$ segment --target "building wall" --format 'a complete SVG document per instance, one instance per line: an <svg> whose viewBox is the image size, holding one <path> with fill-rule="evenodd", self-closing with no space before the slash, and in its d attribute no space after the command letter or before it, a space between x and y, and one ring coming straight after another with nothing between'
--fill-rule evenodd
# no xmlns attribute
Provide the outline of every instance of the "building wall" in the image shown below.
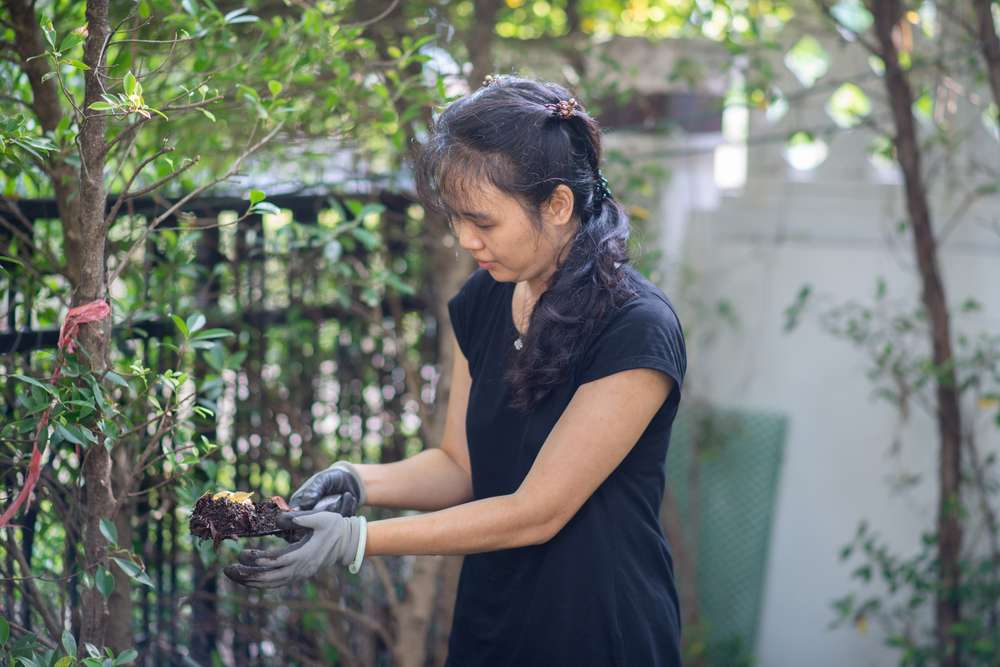
<svg viewBox="0 0 1000 667"><path fill-rule="evenodd" d="M824 122L823 99L799 106L780 123L770 124L759 113L751 116L748 181L738 192L723 193L718 208L687 212L681 230L670 230L665 238L684 238L681 262L695 278L687 285L677 282L667 288L681 292L691 315L688 392L719 406L782 412L790 421L772 537L763 614L756 650L760 665L767 667L896 665L899 654L884 647L881 627L828 629L835 616L831 602L851 591L871 594L849 576L857 561L841 563L837 555L865 519L895 553L910 557L917 552L922 532L935 528L937 434L933 417L917 408L905 422L888 402L876 400L866 373L870 363L862 351L826 332L820 323L819 313L849 301L872 304L878 279L888 284L888 299L915 308L921 303L910 232L897 229L905 214L899 178L872 167L865 150L872 137L866 130L839 131L830 136L828 160L815 169L801 173L787 165L779 142L754 143L754 139ZM1000 332L1000 275L1000 232L995 228L1000 202L995 196L970 209L942 246L941 266L952 311L969 296L984 304L980 314L953 317L954 333ZM973 156L1000 167L995 138L974 124L970 144L931 184L933 208L939 231L965 190ZM989 451L1000 449L1000 431L991 423L996 407L965 405L965 414L977 421L981 447ZM814 304L794 331L784 332L785 312L805 284L812 285ZM722 299L731 304L738 323L735 328L700 314ZM894 491L894 482L914 473L923 480L906 492ZM839 65L848 70L859 63L844 61Z"/></svg>

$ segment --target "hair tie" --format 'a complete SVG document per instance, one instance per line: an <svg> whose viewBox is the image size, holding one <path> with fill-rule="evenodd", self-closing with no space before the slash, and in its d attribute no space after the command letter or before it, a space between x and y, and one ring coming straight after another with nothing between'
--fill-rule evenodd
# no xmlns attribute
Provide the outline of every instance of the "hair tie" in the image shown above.
<svg viewBox="0 0 1000 667"><path fill-rule="evenodd" d="M570 118L579 107L579 105L575 98L571 98L567 100L561 100L556 103L544 104L545 108L549 110L551 116L565 120Z"/></svg>
<svg viewBox="0 0 1000 667"><path fill-rule="evenodd" d="M491 74L486 75L482 83L482 87L488 87L498 82L499 78Z"/></svg>
<svg viewBox="0 0 1000 667"><path fill-rule="evenodd" d="M594 188L594 202L598 204L613 196L610 190L608 182L601 171L598 169L596 173L597 179Z"/></svg>

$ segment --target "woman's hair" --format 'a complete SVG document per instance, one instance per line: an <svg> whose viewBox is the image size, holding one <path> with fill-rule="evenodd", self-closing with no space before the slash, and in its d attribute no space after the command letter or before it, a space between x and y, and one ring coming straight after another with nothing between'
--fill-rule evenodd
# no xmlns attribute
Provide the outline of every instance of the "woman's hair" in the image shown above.
<svg viewBox="0 0 1000 667"><path fill-rule="evenodd" d="M469 207L463 204L486 182L518 200L537 229L542 230L541 208L559 184L567 185L574 194L574 215L580 222L577 233L561 254L549 285L534 307L521 352L514 354L505 374L513 394L511 406L522 411L531 410L547 397L552 388L568 379L573 365L596 325L613 308L635 295L634 277L625 267L628 262L629 219L622 207L600 185L601 136L598 124L579 104L561 115L552 106L573 97L559 84L508 76L491 77L484 87L450 104L435 120L430 137L418 157L415 174L417 193L426 209L452 220Z"/></svg>

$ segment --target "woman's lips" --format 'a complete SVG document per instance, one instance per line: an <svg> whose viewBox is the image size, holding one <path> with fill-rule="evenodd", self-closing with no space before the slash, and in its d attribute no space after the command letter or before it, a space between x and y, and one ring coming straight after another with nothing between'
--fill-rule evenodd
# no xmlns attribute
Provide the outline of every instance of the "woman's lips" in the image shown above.
<svg viewBox="0 0 1000 667"><path fill-rule="evenodd" d="M480 268L487 269L492 268L493 264L489 262L483 262L479 261L478 264Z"/></svg>

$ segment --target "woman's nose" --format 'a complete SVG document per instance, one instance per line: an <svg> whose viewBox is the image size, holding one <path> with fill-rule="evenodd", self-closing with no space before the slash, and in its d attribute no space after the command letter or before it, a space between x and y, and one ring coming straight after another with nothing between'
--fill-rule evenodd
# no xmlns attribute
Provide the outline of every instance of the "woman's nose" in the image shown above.
<svg viewBox="0 0 1000 667"><path fill-rule="evenodd" d="M458 240L459 246L468 251L474 251L482 249L483 245L481 240L469 224L462 222L455 223L455 230Z"/></svg>

